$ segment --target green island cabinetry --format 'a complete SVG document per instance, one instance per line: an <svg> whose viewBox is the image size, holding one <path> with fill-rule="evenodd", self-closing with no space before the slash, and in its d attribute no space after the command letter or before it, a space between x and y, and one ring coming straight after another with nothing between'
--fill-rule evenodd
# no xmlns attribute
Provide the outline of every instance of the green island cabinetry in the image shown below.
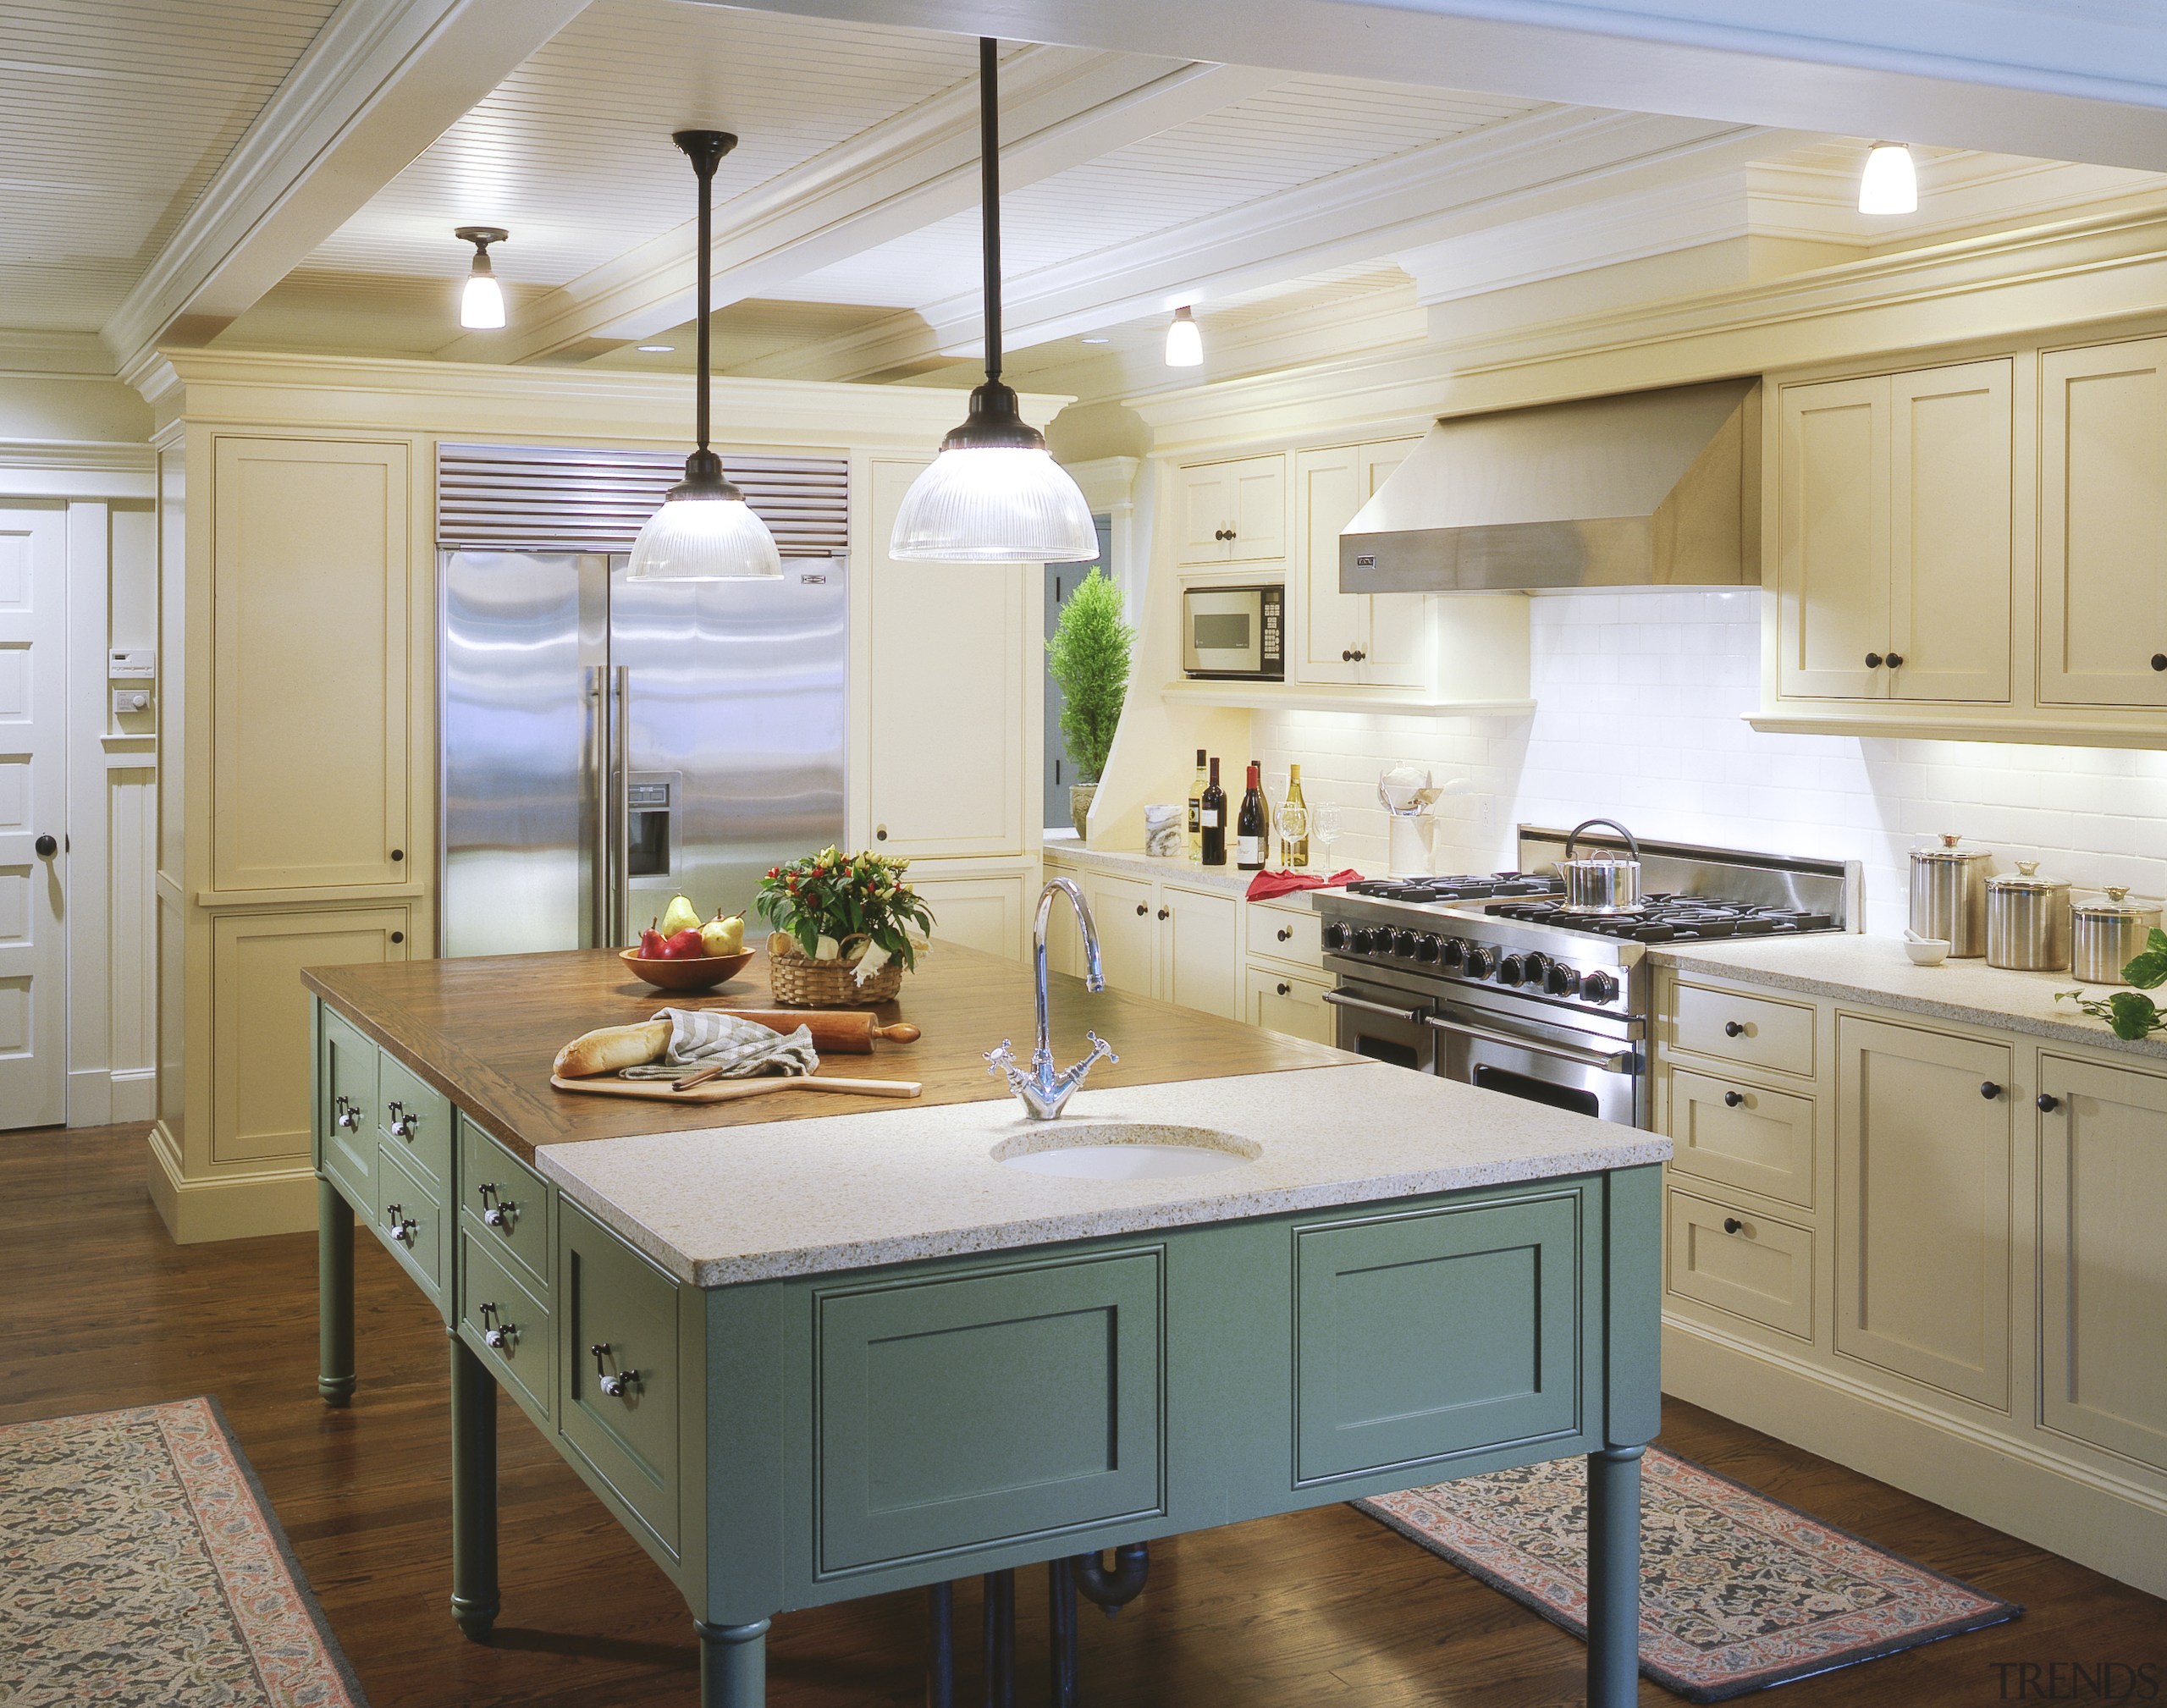
<svg viewBox="0 0 2167 1708"><path fill-rule="evenodd" d="M764 1634L776 1612L1075 1556L1086 1551L1570 1454L1589 1458L1591 1534L1590 1702L1623 1708L1636 1695L1638 1457L1658 1427L1658 1170L1653 1164L961 1256L699 1287L651 1259L321 1000L315 1028L323 1398L345 1405L354 1393L353 1228L358 1216L440 1310L449 1334L454 1448L454 1617L484 1640L497 1614L494 1406L500 1388L565 1458L685 1595L700 1635L706 1708L751 1708L764 1700Z"/></svg>

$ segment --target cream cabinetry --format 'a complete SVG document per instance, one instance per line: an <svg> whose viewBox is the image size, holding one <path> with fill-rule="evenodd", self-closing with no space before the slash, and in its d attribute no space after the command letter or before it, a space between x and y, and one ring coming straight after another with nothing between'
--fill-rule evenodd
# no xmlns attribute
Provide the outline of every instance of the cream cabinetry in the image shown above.
<svg viewBox="0 0 2167 1708"><path fill-rule="evenodd" d="M1902 373L1784 386L1778 411L1776 570L1780 647L1778 692L1786 697L2003 703L2010 698L2012 605L2012 361L2004 358Z"/></svg>
<svg viewBox="0 0 2167 1708"><path fill-rule="evenodd" d="M1652 1111L1675 1148L1668 1168L1664 1354L1665 1389L2148 1589L2167 1593L2167 1262L2157 1231L2167 1219L2167 1065L2008 1031L1667 968L1658 972ZM1756 1047L1785 1030L1792 1041L1774 1055Z"/></svg>
<svg viewBox="0 0 2167 1708"><path fill-rule="evenodd" d="M934 945L949 942L1014 959L1024 956L1029 927L1029 907L1036 892L1030 871L1019 868L962 861L924 861L913 864L907 878L934 913Z"/></svg>
<svg viewBox="0 0 2167 1708"><path fill-rule="evenodd" d="M1276 454L1187 465L1178 471L1177 500L1177 559L1185 565L1255 563L1283 559L1287 554L1286 458Z"/></svg>
<svg viewBox="0 0 2167 1708"><path fill-rule="evenodd" d="M1404 440L1302 451L1293 455L1294 535L1299 547L1299 594L1290 663L1299 681L1419 686L1427 684L1431 669L1428 602L1420 594L1374 595L1343 592L1340 587L1339 534L1418 442Z"/></svg>

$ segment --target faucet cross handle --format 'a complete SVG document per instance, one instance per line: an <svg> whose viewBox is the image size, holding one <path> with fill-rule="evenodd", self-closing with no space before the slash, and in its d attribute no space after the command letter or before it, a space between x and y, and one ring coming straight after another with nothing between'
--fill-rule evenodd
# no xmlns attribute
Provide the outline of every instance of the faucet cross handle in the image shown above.
<svg viewBox="0 0 2167 1708"><path fill-rule="evenodd" d="M1101 1058L1117 1065L1120 1059L1111 1046L1093 1031L1087 1031L1087 1039L1093 1048L1086 1062L1094 1062Z"/></svg>
<svg viewBox="0 0 2167 1708"><path fill-rule="evenodd" d="M1001 1044L993 1050L984 1053L984 1059L986 1062L989 1077L998 1077L1005 1072L1014 1072L1017 1069L1017 1062L1012 1049L1012 1040L1005 1039Z"/></svg>

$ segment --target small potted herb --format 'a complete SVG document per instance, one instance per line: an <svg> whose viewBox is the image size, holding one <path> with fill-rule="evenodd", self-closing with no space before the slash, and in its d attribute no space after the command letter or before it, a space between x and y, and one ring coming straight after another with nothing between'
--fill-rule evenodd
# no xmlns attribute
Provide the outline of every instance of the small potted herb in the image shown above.
<svg viewBox="0 0 2167 1708"><path fill-rule="evenodd" d="M1133 630L1124 621L1122 593L1095 566L1061 607L1055 633L1046 642L1050 673L1063 694L1059 724L1063 743L1077 778L1071 788L1072 817L1079 839L1086 835L1088 814L1122 714L1129 671Z"/></svg>
<svg viewBox="0 0 2167 1708"><path fill-rule="evenodd" d="M846 856L833 846L769 870L760 881L753 906L775 928L768 943L771 989L779 1003L814 1007L863 1006L893 1000L935 920L924 901L902 879L908 860L864 851Z"/></svg>

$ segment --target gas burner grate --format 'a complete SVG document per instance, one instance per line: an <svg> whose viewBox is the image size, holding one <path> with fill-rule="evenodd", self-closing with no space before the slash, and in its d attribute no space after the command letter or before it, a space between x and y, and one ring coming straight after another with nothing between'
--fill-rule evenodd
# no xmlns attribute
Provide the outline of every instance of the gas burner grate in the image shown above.
<svg viewBox="0 0 2167 1708"><path fill-rule="evenodd" d="M1656 894L1644 897L1640 911L1629 914L1603 916L1574 912L1557 900L1508 902L1486 910L1493 916L1643 943L1715 939L1738 935L1756 936L1831 930L1834 923L1832 916L1791 909L1728 903L1705 897Z"/></svg>
<svg viewBox="0 0 2167 1708"><path fill-rule="evenodd" d="M1364 879L1348 885L1348 894L1426 904L1490 899L1499 896L1533 896L1551 894L1556 887L1552 879L1515 872L1486 874L1455 874L1401 879Z"/></svg>

